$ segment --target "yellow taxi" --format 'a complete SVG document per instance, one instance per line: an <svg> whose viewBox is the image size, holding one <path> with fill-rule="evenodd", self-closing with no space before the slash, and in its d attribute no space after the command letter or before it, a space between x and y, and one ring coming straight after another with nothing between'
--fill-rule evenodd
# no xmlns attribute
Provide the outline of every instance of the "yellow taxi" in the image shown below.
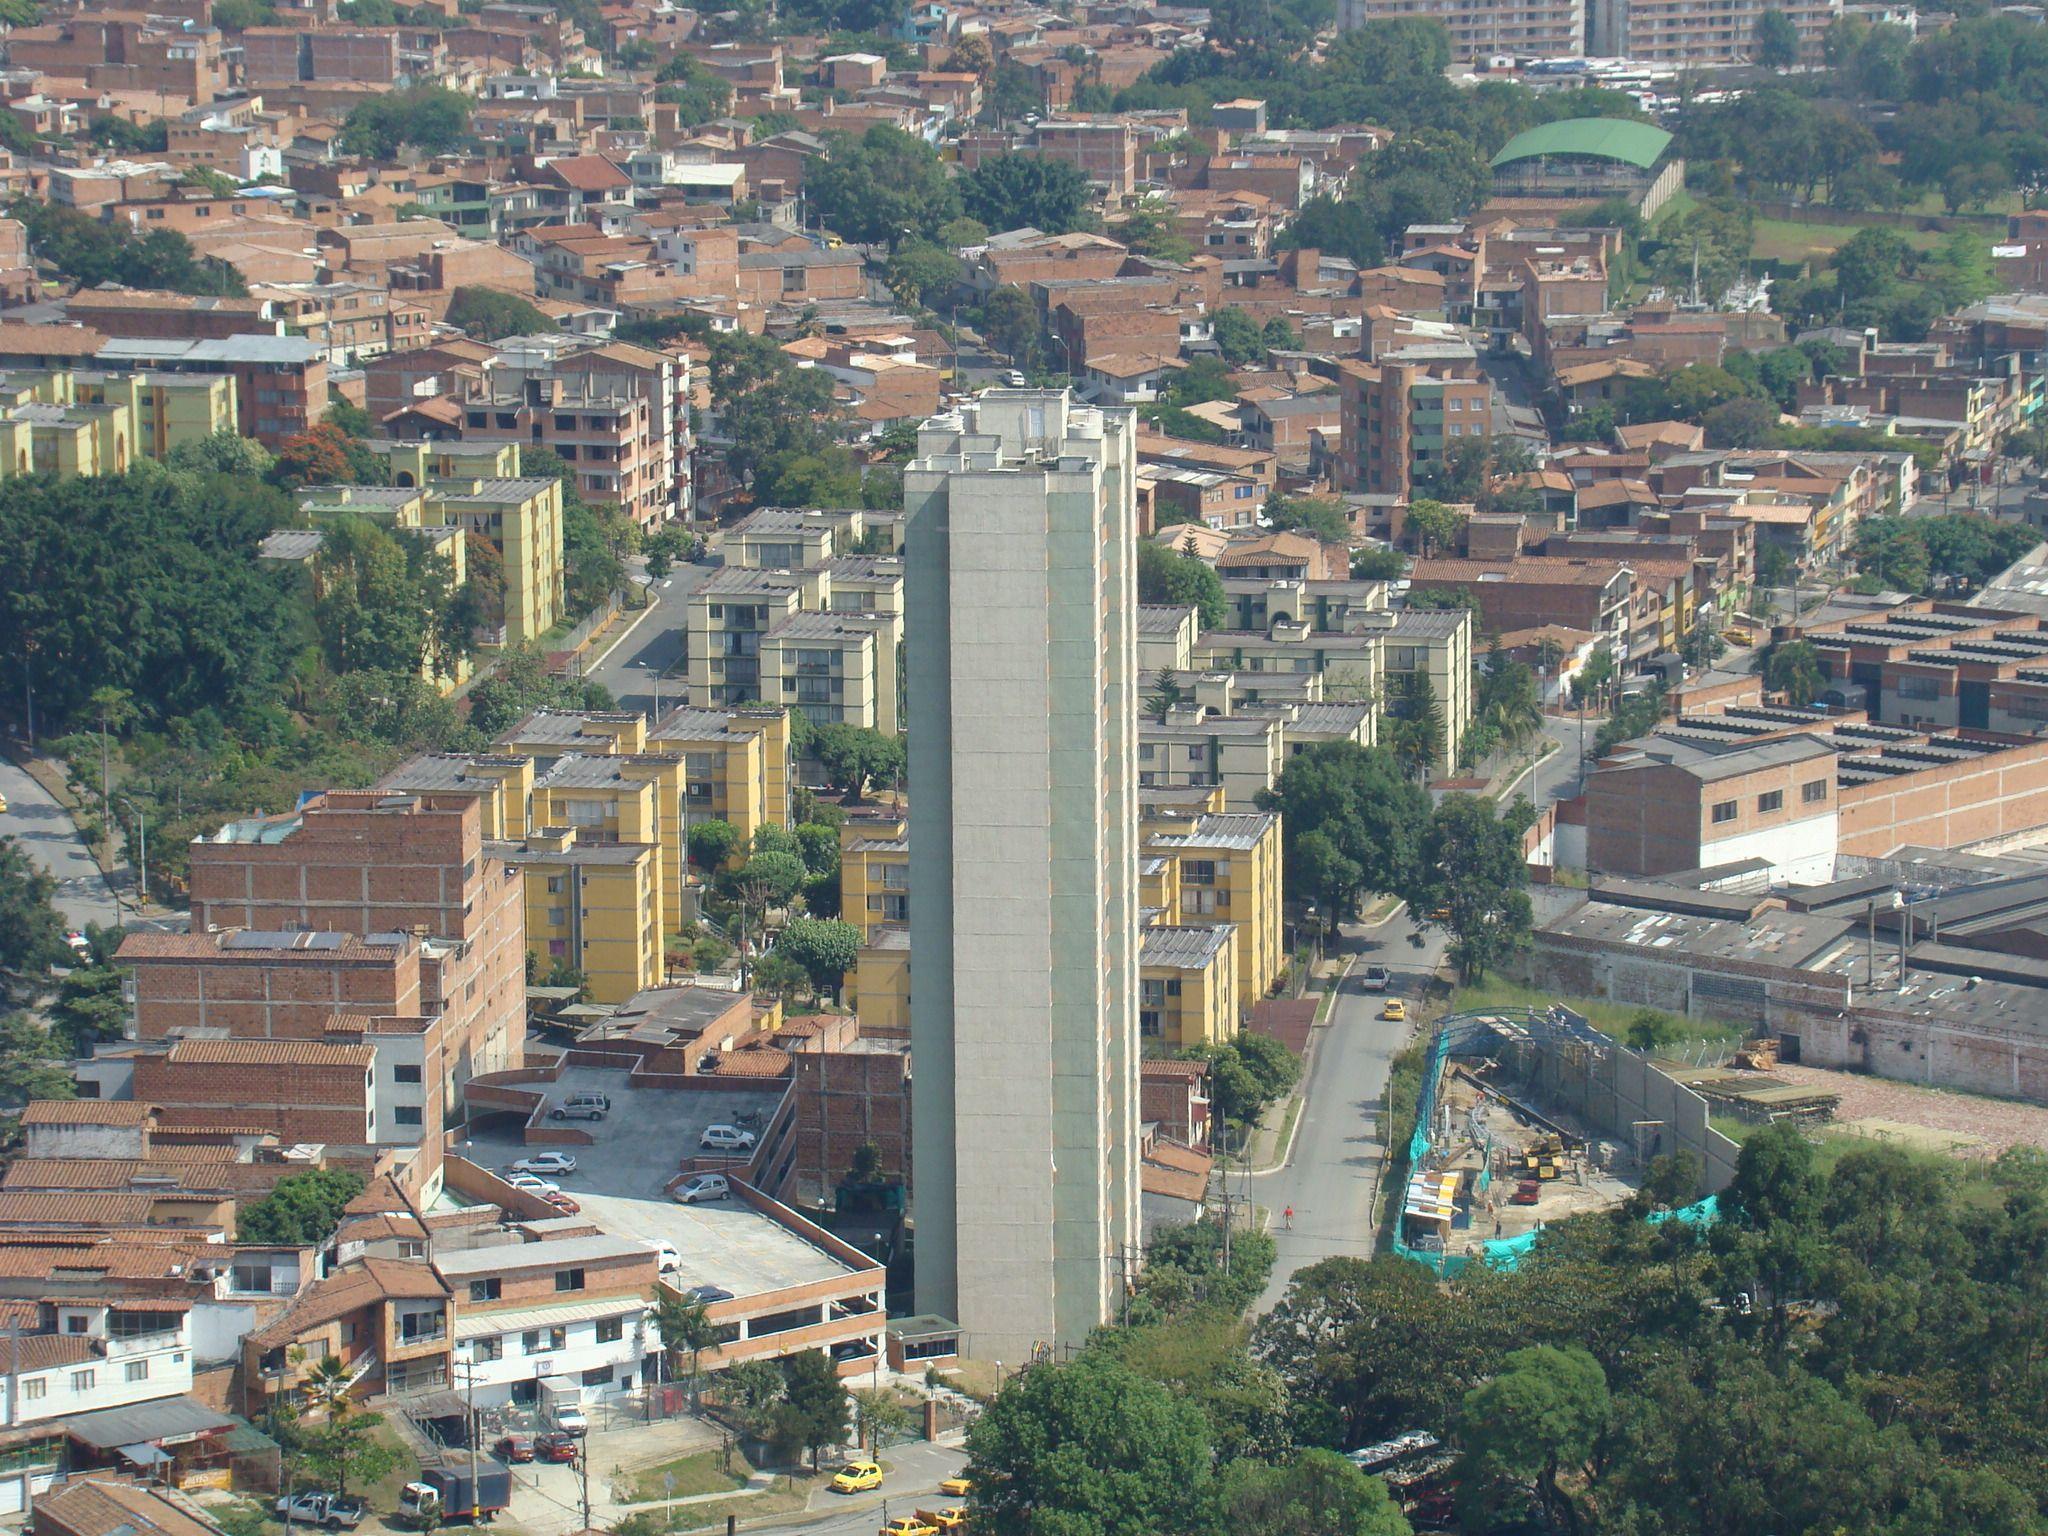
<svg viewBox="0 0 2048 1536"><path fill-rule="evenodd" d="M835 1492L849 1494L872 1490L880 1486L884 1475L878 1463L870 1460L856 1460L847 1463L832 1477L829 1487Z"/></svg>
<svg viewBox="0 0 2048 1536"><path fill-rule="evenodd" d="M1440 906L1430 911L1427 915L1427 920L1434 923L1443 923L1448 921L1452 915L1448 906Z"/></svg>
<svg viewBox="0 0 2048 1536"><path fill-rule="evenodd" d="M952 1506L933 1511L918 1511L919 1517L924 1519L939 1533L959 1531L965 1528L967 1513L965 1506Z"/></svg>
<svg viewBox="0 0 2048 1536"><path fill-rule="evenodd" d="M936 1536L936 1529L924 1520L912 1517L899 1517L890 1520L879 1529L878 1536Z"/></svg>
<svg viewBox="0 0 2048 1536"><path fill-rule="evenodd" d="M942 1495L953 1498L967 1498L971 1492L971 1485L968 1478L963 1475L946 1478L938 1484L938 1492Z"/></svg>
<svg viewBox="0 0 2048 1536"><path fill-rule="evenodd" d="M1379 1016L1382 1020L1397 1021L1405 1021L1405 1005L1402 999L1389 999L1384 1005Z"/></svg>

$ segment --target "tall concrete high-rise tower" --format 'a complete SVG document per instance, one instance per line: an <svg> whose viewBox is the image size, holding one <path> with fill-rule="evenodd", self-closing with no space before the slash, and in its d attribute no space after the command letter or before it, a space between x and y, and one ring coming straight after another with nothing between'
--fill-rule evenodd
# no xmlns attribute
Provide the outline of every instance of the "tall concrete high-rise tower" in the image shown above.
<svg viewBox="0 0 2048 1536"><path fill-rule="evenodd" d="M1135 413L1079 406L1058 390L996 390L924 424L905 478L906 653L909 718L911 999L916 1306L959 1321L976 1356L1021 1360L1033 1344L1078 1342L1110 1313L1123 1260L1138 1239L1136 988Z"/></svg>

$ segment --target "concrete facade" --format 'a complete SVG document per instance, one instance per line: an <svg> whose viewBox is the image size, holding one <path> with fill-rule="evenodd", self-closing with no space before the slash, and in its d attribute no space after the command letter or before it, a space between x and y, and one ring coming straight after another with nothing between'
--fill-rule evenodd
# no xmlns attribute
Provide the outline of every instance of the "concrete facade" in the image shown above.
<svg viewBox="0 0 2048 1536"><path fill-rule="evenodd" d="M911 1007L918 1311L956 1318L978 1356L1020 1359L1036 1344L1077 1344L1105 1317L1138 1234L1135 565L1136 417L1130 410L1079 408L1064 391L996 390L925 425L905 480L913 799L910 930L920 969Z"/></svg>

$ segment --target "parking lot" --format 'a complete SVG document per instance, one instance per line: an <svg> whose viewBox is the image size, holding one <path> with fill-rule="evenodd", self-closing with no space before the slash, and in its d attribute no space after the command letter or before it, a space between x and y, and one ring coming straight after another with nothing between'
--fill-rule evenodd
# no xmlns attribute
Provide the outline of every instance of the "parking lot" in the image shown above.
<svg viewBox="0 0 2048 1536"><path fill-rule="evenodd" d="M617 1236L671 1244L681 1256L680 1285L715 1286L741 1296L833 1278L846 1272L843 1264L736 1199L693 1206L674 1204L665 1190L685 1157L699 1156L698 1140L706 1125L733 1122L750 1110L766 1118L780 1098L774 1090L662 1091L628 1087L626 1070L574 1067L548 1088L550 1109L575 1093L598 1092L608 1095L612 1105L605 1120L569 1122L594 1138L593 1146L561 1148L577 1158L576 1173L548 1177L579 1203L582 1214ZM502 1115L471 1134L456 1150L481 1165L500 1170L519 1158L549 1149L524 1145L516 1122Z"/></svg>

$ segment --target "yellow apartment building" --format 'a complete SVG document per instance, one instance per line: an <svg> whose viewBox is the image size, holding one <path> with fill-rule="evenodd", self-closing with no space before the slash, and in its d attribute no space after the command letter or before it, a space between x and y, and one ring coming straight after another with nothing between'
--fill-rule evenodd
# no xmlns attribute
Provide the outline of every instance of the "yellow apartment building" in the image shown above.
<svg viewBox="0 0 2048 1536"><path fill-rule="evenodd" d="M124 473L139 456L160 457L170 449L234 427L236 398L233 378L90 370L15 370L0 376L0 479L33 472L65 477Z"/></svg>
<svg viewBox="0 0 2048 1536"><path fill-rule="evenodd" d="M1284 973L1286 959L1282 937L1281 836L1279 816L1269 813L1187 813L1148 806L1141 826L1142 856L1169 858L1177 865L1178 905L1169 912L1169 921L1186 926L1237 925L1237 997L1240 1008L1254 1005Z"/></svg>
<svg viewBox="0 0 2048 1536"><path fill-rule="evenodd" d="M1154 926L1143 932L1139 960L1139 1031L1142 1050L1167 1053L1230 1041L1238 1031L1240 1015L1237 997L1237 926L1170 926Z"/></svg>
<svg viewBox="0 0 2048 1536"><path fill-rule="evenodd" d="M908 1039L910 1031L911 970L908 928L901 927L879 927L871 930L847 986L846 1003L859 1017L862 1035Z"/></svg>
<svg viewBox="0 0 2048 1536"><path fill-rule="evenodd" d="M694 707L716 707L755 703L799 709L815 724L847 724L896 734L902 727L903 582L899 556L849 556L801 571L730 566L715 573L692 594L687 611L687 689Z"/></svg>
<svg viewBox="0 0 2048 1536"><path fill-rule="evenodd" d="M527 816L535 780L535 761L528 756L455 753L435 753L419 756L398 767L377 782L377 790L400 793L468 794L479 803L483 837L495 841L519 841L526 837L531 827Z"/></svg>
<svg viewBox="0 0 2048 1536"><path fill-rule="evenodd" d="M131 441L136 451L157 459L183 444L201 442L216 434L237 432L237 397L233 376L184 375L87 370L72 375L77 404L120 405L127 409L132 426Z"/></svg>
<svg viewBox="0 0 2048 1536"><path fill-rule="evenodd" d="M620 1003L663 980L663 920L657 852L649 843L584 843L575 827L546 826L517 842L495 845L493 851L524 873L527 950L541 976L561 962L583 973L588 999L598 1003Z"/></svg>
<svg viewBox="0 0 2048 1536"><path fill-rule="evenodd" d="M870 942L876 929L908 923L909 850L907 814L902 811L877 808L851 813L840 829L841 855L841 920L860 928L863 944Z"/></svg>
<svg viewBox="0 0 2048 1536"><path fill-rule="evenodd" d="M764 508L747 516L722 534L719 544L726 566L751 569L797 571L813 569L835 559L876 549L891 555L900 552L901 513L858 509Z"/></svg>
<svg viewBox="0 0 2048 1536"><path fill-rule="evenodd" d="M554 478L523 476L519 443L394 442L373 445L390 466L394 489L418 492L423 520L451 522L488 540L498 551L504 563L505 644L531 641L554 627L563 617L565 597L561 486Z"/></svg>
<svg viewBox="0 0 2048 1536"><path fill-rule="evenodd" d="M790 825L790 743L788 717L780 707L701 708L690 706L671 710L648 734L647 751L683 755L688 761L689 821L724 819L740 834L739 847L747 846L760 825Z"/></svg>

